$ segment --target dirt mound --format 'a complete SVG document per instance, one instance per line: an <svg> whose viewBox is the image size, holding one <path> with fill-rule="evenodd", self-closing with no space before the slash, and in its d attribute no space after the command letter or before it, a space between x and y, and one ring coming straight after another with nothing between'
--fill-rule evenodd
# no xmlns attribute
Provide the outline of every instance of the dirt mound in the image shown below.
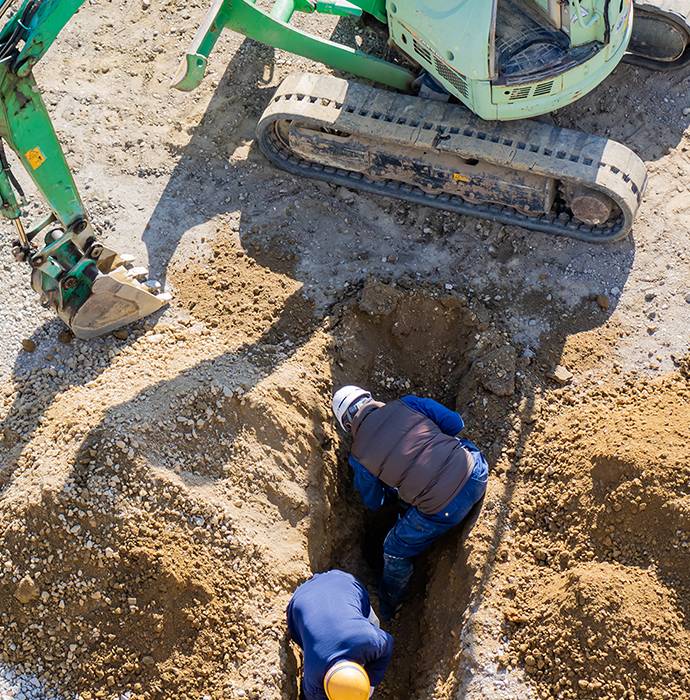
<svg viewBox="0 0 690 700"><path fill-rule="evenodd" d="M678 592L666 586L653 571L634 569L606 562L593 562L577 566L543 584L530 602L528 617L538 625L537 629L524 628L514 635L514 642L528 673L537 676L540 685L550 685L551 696L606 698L633 697L657 698L684 697L689 690L686 679L690 634L684 627L684 616L678 605Z"/></svg>
<svg viewBox="0 0 690 700"><path fill-rule="evenodd" d="M504 608L512 663L524 665L543 697L582 698L680 698L690 693L690 634L688 627L690 504L688 498L687 427L690 423L688 381L679 375L652 382L622 377L579 394L576 402L564 392L547 406L548 419L528 438L516 475L506 534L500 553L513 564L503 568L501 592L514 600Z"/></svg>

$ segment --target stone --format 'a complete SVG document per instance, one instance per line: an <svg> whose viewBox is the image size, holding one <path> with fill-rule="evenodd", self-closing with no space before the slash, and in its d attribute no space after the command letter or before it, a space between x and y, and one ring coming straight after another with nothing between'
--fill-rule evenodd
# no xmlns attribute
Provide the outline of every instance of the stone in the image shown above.
<svg viewBox="0 0 690 700"><path fill-rule="evenodd" d="M40 596L39 592L34 582L30 576L24 576L19 583L17 589L13 596L23 604L26 604Z"/></svg>
<svg viewBox="0 0 690 700"><path fill-rule="evenodd" d="M32 352L37 348L36 344L33 340L29 339L23 339L22 341L22 345L23 349L27 352Z"/></svg>
<svg viewBox="0 0 690 700"><path fill-rule="evenodd" d="M58 334L57 339L59 343L66 344L71 344L73 337L73 335L70 330L64 329Z"/></svg>
<svg viewBox="0 0 690 700"><path fill-rule="evenodd" d="M597 303L601 309L605 310L610 307L610 302L609 297L603 294L599 294L596 299Z"/></svg>
<svg viewBox="0 0 690 700"><path fill-rule="evenodd" d="M123 329L114 330L112 335L116 338L120 340L125 340L127 339L129 335L127 331Z"/></svg>
<svg viewBox="0 0 690 700"><path fill-rule="evenodd" d="M546 374L547 378L551 379L561 384L567 384L573 376L571 372L561 365L557 365L554 369Z"/></svg>
<svg viewBox="0 0 690 700"><path fill-rule="evenodd" d="M508 396L514 394L515 388L515 377L517 354L516 349L508 344L488 352L478 359L476 363L476 369L479 380L485 389L498 396Z"/></svg>
<svg viewBox="0 0 690 700"><path fill-rule="evenodd" d="M359 308L366 313L375 316L386 316L395 310L402 295L399 291L392 287L384 284L378 281L369 280L365 283L359 303Z"/></svg>

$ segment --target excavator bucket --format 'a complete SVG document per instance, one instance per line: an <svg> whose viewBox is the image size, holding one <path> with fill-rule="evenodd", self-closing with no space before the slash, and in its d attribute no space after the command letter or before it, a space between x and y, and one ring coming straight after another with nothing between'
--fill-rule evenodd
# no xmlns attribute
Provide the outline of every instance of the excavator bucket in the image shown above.
<svg viewBox="0 0 690 700"><path fill-rule="evenodd" d="M93 283L89 297L77 308L68 303L58 310L58 314L78 338L87 339L99 336L145 317L162 308L168 301L169 297L165 294L155 295L148 291L145 286L128 277L126 268L120 267L108 274L99 274Z"/></svg>
<svg viewBox="0 0 690 700"><path fill-rule="evenodd" d="M99 336L152 314L166 305L171 298L170 294L156 292L161 286L156 282L140 282L149 272L144 268L132 267L133 255L121 255L97 242L88 221L84 219L71 231L66 232L59 226L45 233L42 249L31 242L55 217L51 215L46 221L41 223L33 230L25 233L18 218L14 220L19 236L13 251L18 260L28 263L32 269L31 286L39 296L43 306L52 308L78 338L87 339Z"/></svg>
<svg viewBox="0 0 690 700"><path fill-rule="evenodd" d="M166 293L155 293L159 284L139 281L148 274L145 268L131 266L133 256L119 254L97 243L85 250L79 236L57 230L46 235L46 247L26 257L32 268L31 287L40 295L42 304L53 309L77 337L87 339L99 336L146 317L165 306L172 296Z"/></svg>

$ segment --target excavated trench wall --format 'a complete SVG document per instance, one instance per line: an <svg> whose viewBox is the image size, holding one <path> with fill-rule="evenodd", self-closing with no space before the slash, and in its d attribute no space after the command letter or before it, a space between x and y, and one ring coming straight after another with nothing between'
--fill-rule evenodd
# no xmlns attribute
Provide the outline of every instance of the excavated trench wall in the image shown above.
<svg viewBox="0 0 690 700"><path fill-rule="evenodd" d="M349 383L367 387L378 400L387 401L410 394L433 398L447 406L461 410L472 375L471 368L479 350L477 340L488 324L485 309L470 305L462 294L369 280L356 299L338 309L333 319L333 387ZM385 627L395 638L395 653L384 680L377 692L381 698L427 698L435 686L444 685L452 692L461 643L460 635L473 574L468 567L460 530L450 532L418 558L405 605L398 616ZM350 439L339 433L338 470L348 527L356 537L334 550L330 565L351 571L368 586L376 609L378 604L376 590L381 572L383 539L398 518L399 510L394 507L375 512L367 511L352 486L352 474L348 462Z"/></svg>

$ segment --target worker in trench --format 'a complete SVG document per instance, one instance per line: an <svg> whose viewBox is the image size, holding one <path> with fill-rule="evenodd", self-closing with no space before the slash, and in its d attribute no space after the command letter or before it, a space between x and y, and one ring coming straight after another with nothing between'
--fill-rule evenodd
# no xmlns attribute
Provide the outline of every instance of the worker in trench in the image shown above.
<svg viewBox="0 0 690 700"><path fill-rule="evenodd" d="M402 603L413 571L413 559L447 531L465 521L467 532L474 525L483 501L488 479L488 464L474 443L457 436L465 425L460 415L431 399L409 396L385 404L374 400L369 392L357 386L344 386L333 395L333 411L341 427L353 437L349 461L354 470L354 484L366 506L373 510L401 501L406 510L385 538L383 548L384 567L379 589L381 618L389 620Z"/></svg>
<svg viewBox="0 0 690 700"><path fill-rule="evenodd" d="M304 665L301 697L307 700L367 700L382 679L392 655L393 638L380 628L378 618L371 607L369 596L362 584L353 575L337 570L332 570L325 573L317 574L297 588L287 608L287 623L291 638L303 649Z"/></svg>

